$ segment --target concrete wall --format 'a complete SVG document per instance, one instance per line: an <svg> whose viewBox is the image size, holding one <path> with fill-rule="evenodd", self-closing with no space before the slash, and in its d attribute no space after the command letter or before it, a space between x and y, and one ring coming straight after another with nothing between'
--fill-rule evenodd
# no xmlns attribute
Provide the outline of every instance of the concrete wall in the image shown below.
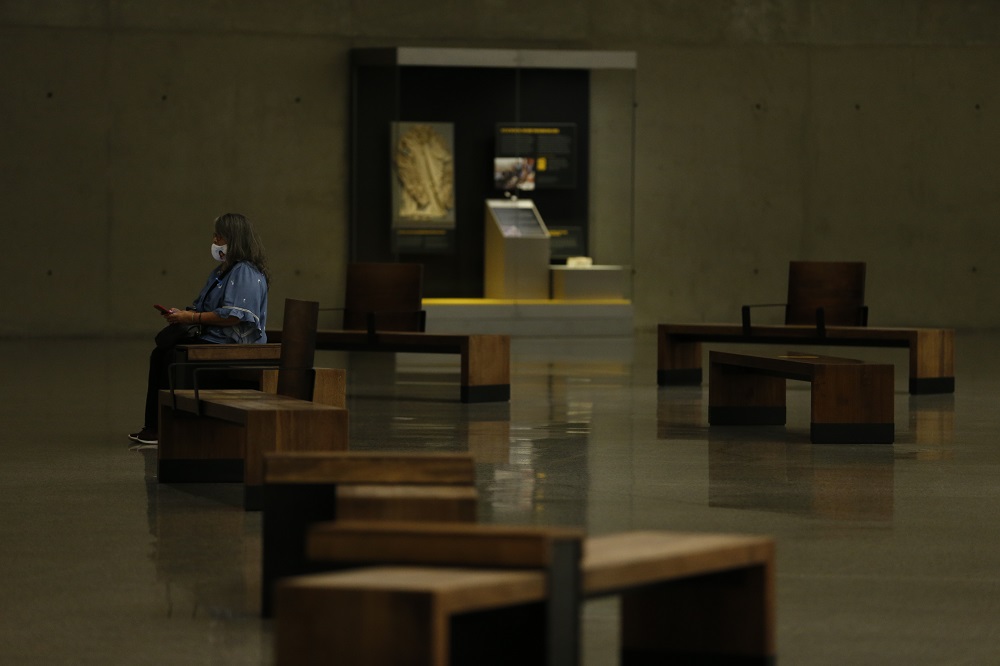
<svg viewBox="0 0 1000 666"><path fill-rule="evenodd" d="M347 53L354 46L431 46L624 49L638 52L634 260L637 325L644 328L665 320L736 320L741 302L782 301L789 259L860 259L869 262L868 298L873 325L1000 326L1000 293L993 226L1000 217L1000 188L993 168L1000 136L1000 3L984 0L645 0L541 0L525 5L508 0L299 0L281 3L268 0L6 0L0 3L0 283L0 335L144 335L158 324L152 302L181 306L192 300L212 264L208 256L212 218L228 209L246 212L259 226L273 265L272 318L277 322L286 295L339 305L346 254ZM622 254L621 242L596 220L595 245ZM604 187L621 191L620 166L591 176ZM622 113L616 101L605 100L594 113Z"/></svg>

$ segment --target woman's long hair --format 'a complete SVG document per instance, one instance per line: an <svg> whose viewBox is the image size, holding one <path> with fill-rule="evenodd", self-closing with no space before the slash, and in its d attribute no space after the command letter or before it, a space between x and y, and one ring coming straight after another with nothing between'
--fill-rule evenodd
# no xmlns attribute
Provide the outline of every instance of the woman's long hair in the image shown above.
<svg viewBox="0 0 1000 666"><path fill-rule="evenodd" d="M226 258L221 268L222 273L227 271L238 262L245 261L256 267L264 276L266 281L270 284L270 277L264 248L252 225L244 215L236 213L225 213L215 220L215 232L225 239L227 244Z"/></svg>

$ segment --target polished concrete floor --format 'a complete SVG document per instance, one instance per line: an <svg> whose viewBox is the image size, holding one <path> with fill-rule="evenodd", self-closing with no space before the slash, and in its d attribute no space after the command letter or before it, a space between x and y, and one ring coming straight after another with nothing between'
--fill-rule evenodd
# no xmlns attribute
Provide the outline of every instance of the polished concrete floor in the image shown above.
<svg viewBox="0 0 1000 666"><path fill-rule="evenodd" d="M393 368L390 355L319 353L318 364L348 368L353 448L469 451L476 456L483 521L583 526L592 534L639 528L768 534L777 540L778 658L783 664L1000 664L1000 333L959 334L956 394L895 397L895 445L812 445L808 439L808 390L790 383L788 427L707 427L707 388L656 388L654 336L595 339L514 339L511 403L468 405L458 403L457 361L449 357L401 356ZM130 450L125 434L140 425L147 346L146 340L0 340L2 437L0 491L0 664L271 664L271 624L258 618L260 516L240 509L238 486L156 484L154 449ZM585 664L615 664L617 607L603 600L585 608ZM887 359L897 365L896 386L906 387L906 353L898 350L838 350L839 355Z"/></svg>

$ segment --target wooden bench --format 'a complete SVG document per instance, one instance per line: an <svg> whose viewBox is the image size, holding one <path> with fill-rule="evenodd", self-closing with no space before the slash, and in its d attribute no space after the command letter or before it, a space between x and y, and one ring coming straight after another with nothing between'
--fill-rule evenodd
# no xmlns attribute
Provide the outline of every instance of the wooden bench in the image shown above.
<svg viewBox="0 0 1000 666"><path fill-rule="evenodd" d="M404 534L392 526L359 526L352 535L340 524L314 526L309 538L309 555L319 558L396 563L290 578L279 583L275 627L276 663L284 665L339 663L443 665L450 664L574 664L578 653L572 626L579 621L580 604L554 612L554 594L566 594L567 579L573 580L573 567L551 567L552 555L532 551L516 540L516 528L508 539L500 526L454 526L451 530L427 535ZM621 663L754 663L773 663L775 650L774 543L770 538L738 535L677 533L649 531L586 538L576 577L577 600L617 595L621 598ZM571 625L555 632L552 624L568 620Z"/></svg>
<svg viewBox="0 0 1000 666"><path fill-rule="evenodd" d="M206 382L212 387L219 388L217 378L221 376L223 382L236 373L242 380L247 371L251 372L259 368L276 367L281 362L281 344L266 343L268 344L184 344L175 347L171 375L172 387L182 389L194 388L198 379L206 376L217 381Z"/></svg>
<svg viewBox="0 0 1000 666"><path fill-rule="evenodd" d="M308 555L310 559L332 565L353 567L382 563L472 567L531 569L545 574L545 605L537 604L535 610L544 612L532 619L532 634L540 634L547 655L546 664L577 663L579 637L580 571L583 531L571 528L422 522L398 523L355 522L339 520L311 526L308 538ZM470 656L482 660L483 654L475 655L475 646L479 641L478 633L485 631L486 638L497 629L487 619L474 633L472 624L467 623L462 632L473 652Z"/></svg>
<svg viewBox="0 0 1000 666"><path fill-rule="evenodd" d="M469 522L476 520L478 497L475 486L475 467L471 455L449 453L283 452L269 454L264 457L262 585L262 616L270 616L274 581L282 577L318 570L305 556L306 533L311 524L331 520L407 521L411 520Z"/></svg>
<svg viewBox="0 0 1000 666"><path fill-rule="evenodd" d="M262 390L201 390L196 397L194 390L161 391L157 480L161 483L244 483L244 509L259 511L262 505L263 455L275 451L338 451L348 449L349 433L348 411L344 406L344 371L340 369L317 369L317 401L307 401L276 394L276 371L263 371Z"/></svg>
<svg viewBox="0 0 1000 666"><path fill-rule="evenodd" d="M318 303L286 298L284 316L289 338L281 349L278 368L240 368L259 382L257 389L220 389L200 390L196 380L192 389L163 390L159 395L158 481L165 483L194 482L242 482L244 486L244 507L249 510L260 509L263 474L263 455L270 451L346 450L348 443L348 414L346 408L346 373L340 369L317 369L313 367ZM228 355L233 353L232 345L213 345L216 354ZM251 348L263 347L258 345L240 345Z"/></svg>
<svg viewBox="0 0 1000 666"><path fill-rule="evenodd" d="M460 400L465 403L496 402L510 401L510 338L506 335L473 334L461 335L402 332L379 332L370 334L365 331L321 330L316 333L316 348L321 350L408 353L459 354L461 359ZM183 345L178 347L177 363L195 367L223 367L235 365L259 365L277 361L280 356L282 332L278 330L269 330L268 337L272 342L263 345ZM182 374L181 385L190 386L189 375Z"/></svg>
<svg viewBox="0 0 1000 666"><path fill-rule="evenodd" d="M460 400L464 403L495 402L510 401L510 337L506 335L478 334L439 334L416 332L369 332L362 330L319 330L316 334L316 349L321 350L367 352L459 354L461 359ZM282 331L268 331L268 339L280 343Z"/></svg>
<svg viewBox="0 0 1000 666"><path fill-rule="evenodd" d="M852 359L793 353L773 356L767 356L710 351L709 401L708 416L710 425L784 425L786 421L786 379L806 381L811 384L811 415L810 438L813 443L892 443L894 439L894 371L892 365L866 363Z"/></svg>
<svg viewBox="0 0 1000 666"><path fill-rule="evenodd" d="M954 360L955 346L953 329L921 328L890 328L859 326L827 326L821 330L811 325L757 325L747 328L739 324L659 324L657 331L658 364L657 371L657 385L700 385L702 381L702 343L730 343L909 348L909 393L914 394L954 393Z"/></svg>

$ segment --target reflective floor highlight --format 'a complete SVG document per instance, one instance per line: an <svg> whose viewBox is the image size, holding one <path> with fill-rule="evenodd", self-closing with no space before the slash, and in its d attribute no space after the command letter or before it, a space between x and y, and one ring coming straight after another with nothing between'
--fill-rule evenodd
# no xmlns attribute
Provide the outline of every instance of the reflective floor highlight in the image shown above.
<svg viewBox="0 0 1000 666"><path fill-rule="evenodd" d="M808 387L789 382L787 427L708 427L706 387L657 388L655 337L587 339L514 339L511 403L465 405L458 401L458 360L447 356L318 353L317 365L348 368L352 449L469 451L476 457L482 521L580 526L595 534L638 528L767 534L777 539L778 662L785 664L1000 664L1000 448L997 443L1000 379L1000 333L959 333L955 395L907 395L905 350L821 350L829 354L887 361L896 364L894 445L814 445L809 442ZM0 664L271 664L271 624L258 618L260 516L242 511L238 485L158 485L155 478L155 449L130 450L125 434L140 427L148 343L144 340L0 340L3 462L0 466ZM603 600L587 604L584 617L584 664L615 664L617 606Z"/></svg>

